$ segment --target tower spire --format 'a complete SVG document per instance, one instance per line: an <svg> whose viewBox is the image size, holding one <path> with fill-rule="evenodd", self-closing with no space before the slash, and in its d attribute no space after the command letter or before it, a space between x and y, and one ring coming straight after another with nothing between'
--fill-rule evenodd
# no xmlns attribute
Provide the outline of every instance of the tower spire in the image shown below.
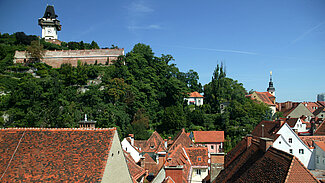
<svg viewBox="0 0 325 183"><path fill-rule="evenodd" d="M271 95L275 96L275 89L273 85L272 76L272 71L270 71L270 75L269 88L268 86L267 90Z"/></svg>

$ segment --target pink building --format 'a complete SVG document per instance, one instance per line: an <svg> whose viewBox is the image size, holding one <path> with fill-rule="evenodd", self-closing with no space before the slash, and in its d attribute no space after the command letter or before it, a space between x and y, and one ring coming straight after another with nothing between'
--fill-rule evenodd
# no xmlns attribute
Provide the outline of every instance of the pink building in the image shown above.
<svg viewBox="0 0 325 183"><path fill-rule="evenodd" d="M208 152L211 153L219 153L223 152L224 140L224 131L193 131L190 136L196 145L208 146Z"/></svg>

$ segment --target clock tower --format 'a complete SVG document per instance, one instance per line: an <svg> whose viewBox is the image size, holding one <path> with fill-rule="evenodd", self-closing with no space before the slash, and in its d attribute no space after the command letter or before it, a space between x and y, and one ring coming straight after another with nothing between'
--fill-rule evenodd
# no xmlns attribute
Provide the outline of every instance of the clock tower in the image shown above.
<svg viewBox="0 0 325 183"><path fill-rule="evenodd" d="M45 12L43 17L38 19L38 24L41 26L42 30L42 38L43 38L48 41L49 40L57 40L58 38L58 36L57 32L60 31L61 31L61 27L60 22L57 18L58 16L55 14L54 7L55 6L47 5Z"/></svg>

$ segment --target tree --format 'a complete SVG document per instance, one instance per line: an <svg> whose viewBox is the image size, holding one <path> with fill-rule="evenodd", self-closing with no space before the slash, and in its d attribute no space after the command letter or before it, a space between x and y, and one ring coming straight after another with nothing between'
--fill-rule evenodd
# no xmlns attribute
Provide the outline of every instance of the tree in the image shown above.
<svg viewBox="0 0 325 183"><path fill-rule="evenodd" d="M39 40L36 40L32 41L30 46L27 47L26 57L28 58L28 62L31 63L40 62L40 61L43 57L45 53L45 49L44 51L43 47L42 43L41 45Z"/></svg>

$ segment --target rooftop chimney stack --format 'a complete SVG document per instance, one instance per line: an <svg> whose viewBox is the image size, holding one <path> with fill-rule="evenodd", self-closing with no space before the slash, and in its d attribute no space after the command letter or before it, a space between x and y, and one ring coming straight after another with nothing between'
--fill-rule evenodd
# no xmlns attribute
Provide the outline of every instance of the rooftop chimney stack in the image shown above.
<svg viewBox="0 0 325 183"><path fill-rule="evenodd" d="M270 146L271 147L273 144L273 140L269 138L260 138L260 149L264 151L262 152L266 152Z"/></svg>
<svg viewBox="0 0 325 183"><path fill-rule="evenodd" d="M85 119L80 121L79 124L79 128L95 128L95 125L96 121L91 121L93 120L89 121L88 122L87 115L86 113L85 115Z"/></svg>

